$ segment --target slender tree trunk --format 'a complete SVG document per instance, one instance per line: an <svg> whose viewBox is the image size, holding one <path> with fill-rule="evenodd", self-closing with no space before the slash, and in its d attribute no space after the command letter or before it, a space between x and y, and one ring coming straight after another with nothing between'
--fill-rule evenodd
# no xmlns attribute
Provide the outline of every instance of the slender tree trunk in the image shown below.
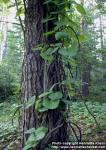
<svg viewBox="0 0 106 150"><path fill-rule="evenodd" d="M84 58L82 58L82 61L81 59L83 66L81 74L82 86L81 88L82 94L85 98L86 97L89 95L89 83L90 79L89 81L90 77L90 70L88 66L87 61L86 63ZM80 24L82 32L86 31L86 26L83 15L81 18ZM83 0L81 0L81 5L84 5L85 1ZM83 49L82 47L82 51L85 51Z"/></svg>
<svg viewBox="0 0 106 150"><path fill-rule="evenodd" d="M28 0L28 5L26 9L25 16L25 42L26 50L23 68L23 101L24 103L28 101L30 97L34 95L38 96L40 94L45 91L45 84L47 84L46 87L46 91L50 87L56 83L60 82L64 77L64 72L61 60L59 56L57 55L54 56L54 60L52 64L48 67L48 70L45 66L47 65L40 55L40 51L39 49L35 51L34 52L34 48L38 45L42 43L45 43L45 39L43 36L44 30L45 32L45 27L43 23L42 24L42 20L45 15L45 6L44 6L42 1L40 0ZM47 145L53 141L66 141L67 139L67 124L65 123L63 115L61 111L57 110L49 110L49 111L42 114L36 111L34 106L31 107L23 110L23 133L22 146L24 146L26 141L27 141L28 137L25 133L27 130L33 127L36 128L40 127L42 125L47 126L50 133L50 131L63 123L63 125L50 135L49 139L47 140L43 139L37 147L36 149L39 150L44 150L44 149ZM48 41L50 43L55 42L53 39L55 38L49 38ZM51 30L52 26L48 23L48 30ZM59 89L59 85L58 87L57 85L55 89ZM46 73L46 77L45 79L45 75Z"/></svg>
<svg viewBox="0 0 106 150"><path fill-rule="evenodd" d="M103 65L104 63L103 68L103 81L106 81L106 67L105 66L106 64L104 64L106 56L106 53L104 49L104 44L103 31L103 24L102 20L103 18L101 13L99 18L100 26L100 42L102 53L102 55Z"/></svg>
<svg viewBox="0 0 106 150"><path fill-rule="evenodd" d="M2 11L1 21L5 21L3 22L1 22L0 27L1 32L3 39L2 37L0 48L0 62L2 62L2 61L7 55L7 36L8 26L6 22L7 20L7 16L5 12L6 11L6 7L5 9L3 6Z"/></svg>
<svg viewBox="0 0 106 150"><path fill-rule="evenodd" d="M90 72L89 68L87 68L83 70L82 73L82 95L85 97L89 95L89 86L90 76Z"/></svg>

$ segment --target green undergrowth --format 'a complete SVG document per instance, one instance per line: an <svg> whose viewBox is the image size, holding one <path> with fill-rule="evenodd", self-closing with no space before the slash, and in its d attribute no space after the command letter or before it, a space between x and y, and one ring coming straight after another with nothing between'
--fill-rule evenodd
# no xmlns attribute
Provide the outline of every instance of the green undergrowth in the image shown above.
<svg viewBox="0 0 106 150"><path fill-rule="evenodd" d="M18 122L18 117L17 113L14 117L14 113L16 109L17 106L18 105L11 102L3 102L5 103L0 103L0 150L6 149L11 150L11 145L9 149L9 144L10 146L12 141L13 143L16 139L17 141L17 139L19 135Z"/></svg>
<svg viewBox="0 0 106 150"><path fill-rule="evenodd" d="M72 102L71 107L71 112L70 117L71 115L71 121L79 126L82 132L82 137L83 141L102 141L105 139L106 133L106 103L97 102L91 101L86 102L87 105L92 114L94 115L100 127L100 129L98 129L98 128L93 117L91 115L86 108L83 101L75 101L77 102ZM18 143L20 139L19 138L19 134L18 114L15 115L12 123L12 120L14 113L16 110L18 104L11 102L3 102L5 103L0 103L0 150L8 149L9 150L13 150L17 148L13 147L17 145L15 144ZM75 140L75 137L74 138Z"/></svg>
<svg viewBox="0 0 106 150"><path fill-rule="evenodd" d="M106 103L96 102L89 101L87 102L86 103L89 109L89 110L92 114L92 115L89 113L85 106L83 101L78 101L76 102L72 102L71 109L71 118L73 121L75 123L81 128L83 141L103 141L105 136L106 136ZM98 127L93 117L91 116L93 115L95 117L97 122L99 126L99 130Z"/></svg>

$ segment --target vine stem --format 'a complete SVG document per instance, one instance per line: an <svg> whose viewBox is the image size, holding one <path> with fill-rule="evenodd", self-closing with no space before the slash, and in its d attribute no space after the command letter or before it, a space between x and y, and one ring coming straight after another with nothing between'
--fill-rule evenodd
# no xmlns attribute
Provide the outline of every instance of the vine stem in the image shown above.
<svg viewBox="0 0 106 150"><path fill-rule="evenodd" d="M86 105L86 101L84 99L84 104L86 108L89 113L93 118L96 124L98 129L101 130L101 128L96 118L89 109L87 103Z"/></svg>

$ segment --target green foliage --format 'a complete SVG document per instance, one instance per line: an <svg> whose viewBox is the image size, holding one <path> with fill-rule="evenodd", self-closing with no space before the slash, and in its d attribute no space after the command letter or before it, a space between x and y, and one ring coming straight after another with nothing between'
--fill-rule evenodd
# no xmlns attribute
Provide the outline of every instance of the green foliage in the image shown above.
<svg viewBox="0 0 106 150"><path fill-rule="evenodd" d="M21 71L21 67L23 54L23 50L22 50L23 48L22 43L23 45L23 40L24 39L20 38L22 33L20 29L20 28L13 27L15 28L13 29L17 31L17 33L16 33L13 31L9 31L8 34L8 46L7 55L5 59L4 59L0 65L0 92L1 90L0 95L0 99L4 100L5 99L10 96L19 94L20 90Z"/></svg>
<svg viewBox="0 0 106 150"><path fill-rule="evenodd" d="M91 132L90 132L91 134L93 129L95 129L96 131L97 127L94 121L94 120L87 110L85 106L84 107L84 102L80 101L82 102L72 102L71 106L72 112L72 117L73 119L76 123L79 122L79 124L86 126L84 128L84 132L86 132L86 134L90 134L87 132L90 131L89 129L91 128ZM93 113L97 120L100 125L101 129L104 130L104 126L106 115L106 111L105 106L106 108L106 103L94 102L89 101L88 103L87 101L87 104L91 112Z"/></svg>
<svg viewBox="0 0 106 150"><path fill-rule="evenodd" d="M50 109L54 109L58 108L61 98L62 100L63 94L62 93L58 91L59 92L53 92L51 89L50 91L43 93L42 94L37 97L39 98L37 98L34 96L32 96L32 97L28 99L28 101L25 105L26 107L25 108L27 109L32 106L35 105L35 107L39 112L43 112L49 110Z"/></svg>
<svg viewBox="0 0 106 150"><path fill-rule="evenodd" d="M77 4L76 8L78 12L84 15L86 14L86 12L84 8L81 4Z"/></svg>
<svg viewBox="0 0 106 150"><path fill-rule="evenodd" d="M47 96L53 92L51 91L47 91L49 92L45 92L39 95L39 99L40 98Z"/></svg>
<svg viewBox="0 0 106 150"><path fill-rule="evenodd" d="M34 96L32 96L28 101L26 105L26 109L27 109L35 104L36 97Z"/></svg>
<svg viewBox="0 0 106 150"><path fill-rule="evenodd" d="M65 39L67 39L69 35L65 32L57 32L55 35L56 40Z"/></svg>
<svg viewBox="0 0 106 150"><path fill-rule="evenodd" d="M6 65L0 65L0 99L2 99L2 100L6 98L11 94L13 94L12 84L11 83L13 79L11 74Z"/></svg>
<svg viewBox="0 0 106 150"><path fill-rule="evenodd" d="M70 48L63 48L59 50L59 53L63 56L68 57L72 57L76 55L77 53L77 48L73 47L68 47Z"/></svg>
<svg viewBox="0 0 106 150"><path fill-rule="evenodd" d="M42 20L43 23L47 23L47 22L55 19L55 17L51 18L52 17L48 17Z"/></svg>
<svg viewBox="0 0 106 150"><path fill-rule="evenodd" d="M38 143L39 143L41 139L43 139L45 135L48 131L49 130L45 127L40 127L36 129L32 128L27 131L26 134L30 134L30 135L23 150L29 150L31 148L36 147Z"/></svg>
<svg viewBox="0 0 106 150"><path fill-rule="evenodd" d="M1 5L2 4L6 4L6 5L11 1L9 0L0 0Z"/></svg>
<svg viewBox="0 0 106 150"><path fill-rule="evenodd" d="M51 109L55 109L59 107L59 104L63 96L63 94L62 93L58 91L59 92L55 92L51 90L50 91L43 93L40 95L39 96L39 100L36 101L36 103L35 107L39 112L43 112L48 110ZM41 99L42 98L44 99Z"/></svg>
<svg viewBox="0 0 106 150"><path fill-rule="evenodd" d="M43 100L43 106L48 109L55 109L59 106L59 102L61 101L57 100L52 100L47 99Z"/></svg>
<svg viewBox="0 0 106 150"><path fill-rule="evenodd" d="M18 104L14 103L13 103L9 101L10 102L6 102L0 103L0 149L5 149L5 147L8 147L9 143L13 142L13 141L17 140L18 136L19 138L18 123L18 114L14 117L13 126L12 123L12 117L14 113L15 107Z"/></svg>
<svg viewBox="0 0 106 150"><path fill-rule="evenodd" d="M17 11L16 16L19 16L25 13L23 12L25 11L23 7L20 7Z"/></svg>
<svg viewBox="0 0 106 150"><path fill-rule="evenodd" d="M54 92L48 95L49 100L50 99L53 100L57 100L62 98L63 96L61 92Z"/></svg>

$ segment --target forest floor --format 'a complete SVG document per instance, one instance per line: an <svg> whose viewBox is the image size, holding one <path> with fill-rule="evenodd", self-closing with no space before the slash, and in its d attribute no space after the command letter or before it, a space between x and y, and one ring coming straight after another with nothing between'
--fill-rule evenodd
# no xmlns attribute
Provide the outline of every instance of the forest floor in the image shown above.
<svg viewBox="0 0 106 150"><path fill-rule="evenodd" d="M0 103L0 150L18 150L20 149L16 148L19 143L20 139L19 134L18 130L19 131L18 115L19 114L14 114L14 113L17 109L18 104L17 103L9 102L2 102L4 103Z"/></svg>
<svg viewBox="0 0 106 150"><path fill-rule="evenodd" d="M92 102L90 101L86 102L86 104L88 108L88 110L86 107L83 101L81 102L73 102L72 104L71 111L72 109L71 113L72 112L71 114L72 118L71 120L75 123L81 128L82 134L82 141L99 142L106 142L106 103L102 102L103 103L97 102ZM96 123L95 121L96 118ZM90 110L90 114L89 112Z"/></svg>
<svg viewBox="0 0 106 150"><path fill-rule="evenodd" d="M82 140L85 141L99 141L103 142L104 140L106 143L106 103L92 102L87 102L87 105L94 116L95 116L98 123L100 127L100 129L99 130L93 118L88 111L85 106L83 102L81 102L75 101L77 102L72 102L71 107L71 120L81 128L82 134ZM19 127L18 120L18 114L14 115L15 110L16 112L17 104L12 102L13 103L7 102L2 102L4 103L0 103L0 150L20 150L20 148L18 147L20 139L19 134L17 131L19 131L18 125ZM72 137L71 135L71 139L76 140L74 135L74 133Z"/></svg>

